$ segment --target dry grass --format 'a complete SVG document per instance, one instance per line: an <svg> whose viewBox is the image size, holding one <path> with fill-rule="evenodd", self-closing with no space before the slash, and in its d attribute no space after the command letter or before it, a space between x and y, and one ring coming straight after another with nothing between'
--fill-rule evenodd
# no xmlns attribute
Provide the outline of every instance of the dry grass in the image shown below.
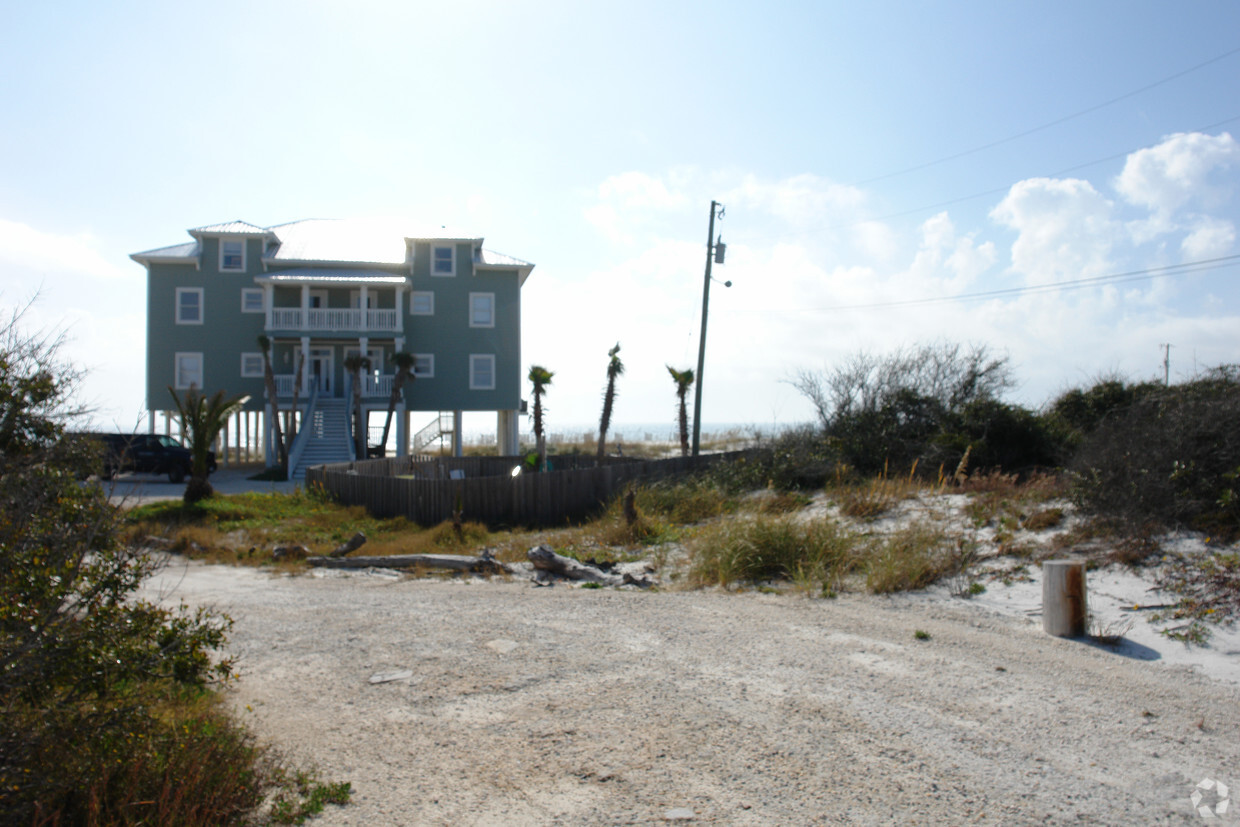
<svg viewBox="0 0 1240 827"><path fill-rule="evenodd" d="M927 522L917 522L884 537L873 538L865 552L866 588L874 593L881 594L925 588L953 570L956 565L953 555L953 539L944 533L941 527Z"/></svg>
<svg viewBox="0 0 1240 827"><path fill-rule="evenodd" d="M765 581L782 579L793 580L807 588L820 588L823 593L834 593L839 589L846 575L855 568L857 537L845 531L833 521L823 520L800 521L786 517L764 517L718 522L699 533L689 543L692 559L691 582L700 585L731 586L738 583L756 584Z"/></svg>

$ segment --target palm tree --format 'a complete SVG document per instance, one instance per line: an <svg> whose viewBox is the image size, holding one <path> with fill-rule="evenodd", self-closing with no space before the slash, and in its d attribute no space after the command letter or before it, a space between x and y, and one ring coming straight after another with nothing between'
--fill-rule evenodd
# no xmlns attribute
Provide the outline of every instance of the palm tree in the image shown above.
<svg viewBox="0 0 1240 827"><path fill-rule="evenodd" d="M279 412L277 390L270 357L272 344L270 339L265 335L258 335L257 342L263 355L264 365L264 377L268 400L267 401L274 428L274 439L277 452L278 462L282 471L287 475L288 469L288 454L283 435Z"/></svg>
<svg viewBox="0 0 1240 827"><path fill-rule="evenodd" d="M250 397L242 396L226 399L222 390L208 398L192 387L181 396L170 386L168 387L178 411L182 436L187 441L191 456L191 476L184 495L184 502L190 504L213 495L213 490L208 480L210 450L216 439L230 417L241 409Z"/></svg>
<svg viewBox="0 0 1240 827"><path fill-rule="evenodd" d="M362 381L363 371L369 371L371 362L368 357L355 353L344 360L344 366L352 375L353 420L354 424L353 431L356 459L365 459L367 455L367 445L368 441L362 408Z"/></svg>
<svg viewBox="0 0 1240 827"><path fill-rule="evenodd" d="M610 359L607 370L608 382L604 397L604 404L600 420L600 430L597 451L597 459L600 464L606 452L606 435L610 425L615 396L615 379L624 373L624 366L618 355L621 345L617 342L616 346L609 350Z"/></svg>
<svg viewBox="0 0 1240 827"><path fill-rule="evenodd" d="M688 456L690 451L686 397L688 391L694 381L694 371L690 369L679 371L667 364L668 370L676 386L676 393L678 400L678 418L679 434L682 456Z"/></svg>
<svg viewBox="0 0 1240 827"><path fill-rule="evenodd" d="M403 386L408 378L414 378L413 368L417 362L413 354L405 352L396 352L390 359L397 369L393 381L389 404L382 434L381 445L386 446L391 423L396 406L401 397Z"/></svg>
<svg viewBox="0 0 1240 827"><path fill-rule="evenodd" d="M293 382L293 393L291 407L291 414L288 430L285 434L285 441L284 452L286 456L291 452L291 448L299 429L297 417L299 409L299 394L303 379L303 375L306 358L304 350L299 353L297 370Z"/></svg>
<svg viewBox="0 0 1240 827"><path fill-rule="evenodd" d="M551 382L554 373L541 366L534 365L530 368L528 378L533 386L534 405L533 414L533 427L536 440L536 448L539 458L539 470L546 470L546 448L543 419L544 411L542 403L542 398Z"/></svg>

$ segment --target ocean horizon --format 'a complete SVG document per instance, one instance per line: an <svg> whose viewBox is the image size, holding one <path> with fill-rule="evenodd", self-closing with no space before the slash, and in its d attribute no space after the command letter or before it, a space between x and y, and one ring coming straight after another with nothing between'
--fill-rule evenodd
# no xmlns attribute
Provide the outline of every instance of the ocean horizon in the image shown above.
<svg viewBox="0 0 1240 827"><path fill-rule="evenodd" d="M607 435L608 442L678 442L678 425L674 422L627 422L611 425ZM737 422L704 422L701 428L702 437L725 435L731 433L770 435L807 424L803 422L766 424ZM597 438L598 423L569 423L562 425L549 423L545 426L549 444L560 442L581 442L587 434L592 439ZM495 431L472 428L466 428L463 434L466 442L495 441ZM523 416L520 433L522 440L532 440L532 431L528 418ZM689 431L692 435L692 422Z"/></svg>

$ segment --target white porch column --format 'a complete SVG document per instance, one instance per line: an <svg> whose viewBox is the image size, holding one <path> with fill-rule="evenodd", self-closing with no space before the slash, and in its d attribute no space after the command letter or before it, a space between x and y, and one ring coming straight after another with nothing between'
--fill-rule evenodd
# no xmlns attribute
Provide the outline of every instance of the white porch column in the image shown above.
<svg viewBox="0 0 1240 827"><path fill-rule="evenodd" d="M394 292L395 300L394 304L396 312L396 333L403 333L404 306L403 301L404 284L396 286ZM403 346L397 348L397 352L402 349Z"/></svg>
<svg viewBox="0 0 1240 827"><path fill-rule="evenodd" d="M308 330L309 290L309 284L303 284L301 287L301 320L300 330Z"/></svg>
<svg viewBox="0 0 1240 827"><path fill-rule="evenodd" d="M300 342L301 354L305 361L305 368L302 375L302 382L301 393L309 395L310 391L310 344L311 340L309 336L302 336ZM296 372L296 366L297 362L295 356L294 365L294 372Z"/></svg>
<svg viewBox="0 0 1240 827"><path fill-rule="evenodd" d="M453 411L453 457L463 457L463 413L460 409Z"/></svg>
<svg viewBox="0 0 1240 827"><path fill-rule="evenodd" d="M269 331L272 327L272 321L274 302L274 286L270 283L263 284L264 298L265 327Z"/></svg>
<svg viewBox="0 0 1240 827"><path fill-rule="evenodd" d="M395 410L396 428L396 457L404 457L408 455L408 448L407 427L409 419L404 402L398 402Z"/></svg>
<svg viewBox="0 0 1240 827"><path fill-rule="evenodd" d="M370 329L369 304L369 293L367 284L363 283L360 288L359 302L363 329ZM365 348L363 347L362 355L365 356Z"/></svg>
<svg viewBox="0 0 1240 827"><path fill-rule="evenodd" d="M497 453L501 456L515 456L519 450L519 412L515 410L502 410L497 412Z"/></svg>

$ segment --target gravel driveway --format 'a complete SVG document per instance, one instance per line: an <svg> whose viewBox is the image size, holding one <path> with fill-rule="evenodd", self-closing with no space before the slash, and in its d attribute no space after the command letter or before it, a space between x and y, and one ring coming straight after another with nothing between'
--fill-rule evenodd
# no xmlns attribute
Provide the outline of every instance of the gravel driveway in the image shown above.
<svg viewBox="0 0 1240 827"><path fill-rule="evenodd" d="M352 781L355 803L324 814L319 825L642 824L676 821L729 824L910 823L1197 823L1189 798L1196 783L1208 777L1240 788L1240 688L1176 667L1131 660L1081 642L1048 638L1033 622L958 606L863 596L824 600L779 595L596 590L500 581L406 579L382 573L272 576L258 570L175 563L152 586L173 600L216 605L237 620L230 644L243 669L234 699L259 733L299 760L314 761L326 779Z"/></svg>

